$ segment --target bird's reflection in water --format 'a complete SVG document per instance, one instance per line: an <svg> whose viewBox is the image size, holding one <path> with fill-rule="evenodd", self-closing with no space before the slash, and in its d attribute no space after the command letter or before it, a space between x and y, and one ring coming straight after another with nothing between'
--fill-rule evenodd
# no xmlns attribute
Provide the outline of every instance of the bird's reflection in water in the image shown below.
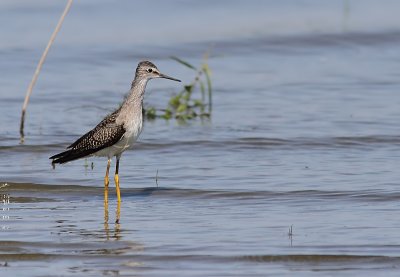
<svg viewBox="0 0 400 277"><path fill-rule="evenodd" d="M106 239L108 240L110 239L110 235L109 218L108 199L108 190L105 190L104 197L104 232L105 230ZM121 231L120 216L121 205L119 201L117 204L116 214L116 218L114 230L114 234L111 236L117 241L121 238L120 229Z"/></svg>

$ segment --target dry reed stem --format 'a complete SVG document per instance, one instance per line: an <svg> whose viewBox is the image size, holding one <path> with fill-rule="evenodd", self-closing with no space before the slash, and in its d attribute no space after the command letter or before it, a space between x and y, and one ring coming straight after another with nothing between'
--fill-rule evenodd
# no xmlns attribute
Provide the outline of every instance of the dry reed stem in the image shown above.
<svg viewBox="0 0 400 277"><path fill-rule="evenodd" d="M54 41L56 36L60 29L65 17L69 10L72 4L73 0L68 0L67 4L60 18L54 31L51 36L49 41L40 59L31 81L28 87L23 105L21 114L20 129L20 134L21 144L24 140L24 128L25 114L33 88L36 82L41 69L44 62L47 56L49 50Z"/></svg>

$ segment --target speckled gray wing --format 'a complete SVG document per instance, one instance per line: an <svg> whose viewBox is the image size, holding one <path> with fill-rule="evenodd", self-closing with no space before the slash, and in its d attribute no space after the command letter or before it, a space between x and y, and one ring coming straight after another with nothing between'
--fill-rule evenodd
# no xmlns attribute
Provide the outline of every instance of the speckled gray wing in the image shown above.
<svg viewBox="0 0 400 277"><path fill-rule="evenodd" d="M115 122L118 114L118 110L113 113L109 115L100 122L95 128L88 132L68 147L69 150L50 157L50 159L53 159L52 163L64 163L91 155L103 149L113 145L121 139L125 132L123 125L119 125Z"/></svg>

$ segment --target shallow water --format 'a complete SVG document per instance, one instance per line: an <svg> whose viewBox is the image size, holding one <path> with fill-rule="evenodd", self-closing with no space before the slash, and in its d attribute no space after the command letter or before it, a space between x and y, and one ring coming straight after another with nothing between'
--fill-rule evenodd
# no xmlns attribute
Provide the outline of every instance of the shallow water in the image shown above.
<svg viewBox="0 0 400 277"><path fill-rule="evenodd" d="M158 1L158 6L131 1L115 4L112 0L75 2L43 68L28 108L25 144L19 142L19 116L24 94L42 51L63 7L55 1L17 2L7 0L0 3L0 22L14 29L2 28L0 48L0 110L0 188L2 207L0 221L0 273L12 276L261 276L269 275L306 276L398 276L400 260L399 223L397 219L400 198L398 162L400 155L399 118L400 26L398 20L399 2L392 1L347 1L332 3L309 1L242 1L216 2ZM194 73L169 59L172 54L199 65L203 53L209 50L214 92L212 119L181 124L173 120L146 121L140 140L134 149L126 152L121 159L120 176L123 200L120 224L115 224L116 197L113 186L110 193L109 223L104 225L103 182L106 160L99 158L91 158L51 168L48 157L61 151L119 104L129 87L137 61L150 58L165 73L190 83ZM180 85L166 80L153 80L148 85L145 102L161 108Z"/></svg>

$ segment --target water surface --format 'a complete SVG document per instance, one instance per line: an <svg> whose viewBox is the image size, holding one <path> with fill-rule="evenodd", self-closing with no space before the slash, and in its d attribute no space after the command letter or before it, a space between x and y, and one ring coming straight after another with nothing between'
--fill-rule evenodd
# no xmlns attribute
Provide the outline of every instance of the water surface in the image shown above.
<svg viewBox="0 0 400 277"><path fill-rule="evenodd" d="M400 255L398 211L400 196L398 162L400 155L399 118L400 26L398 22L399 3L395 1L339 1L330 3L311 1L239 1L219 2L156 1L156 5L136 2L88 1L75 3L45 63L28 108L25 144L20 144L18 131L20 110L26 89L42 51L63 7L54 1L7 1L0 3L0 20L2 24L0 50L1 67L0 88L0 190L3 202L0 220L0 272L12 276L262 276L268 275L307 276L398 276ZM212 119L181 124L173 120L146 121L144 130L136 147L122 155L120 172L123 202L120 224L115 224L116 197L113 185L110 192L109 223L104 225L103 183L106 161L100 158L88 158L51 169L48 157L62 150L119 105L129 87L137 62L149 58L165 73L189 83L193 77L192 71L169 59L172 54L199 65L203 54L209 50L214 92ZM177 83L154 79L148 85L145 102L162 109L171 95L181 89Z"/></svg>

